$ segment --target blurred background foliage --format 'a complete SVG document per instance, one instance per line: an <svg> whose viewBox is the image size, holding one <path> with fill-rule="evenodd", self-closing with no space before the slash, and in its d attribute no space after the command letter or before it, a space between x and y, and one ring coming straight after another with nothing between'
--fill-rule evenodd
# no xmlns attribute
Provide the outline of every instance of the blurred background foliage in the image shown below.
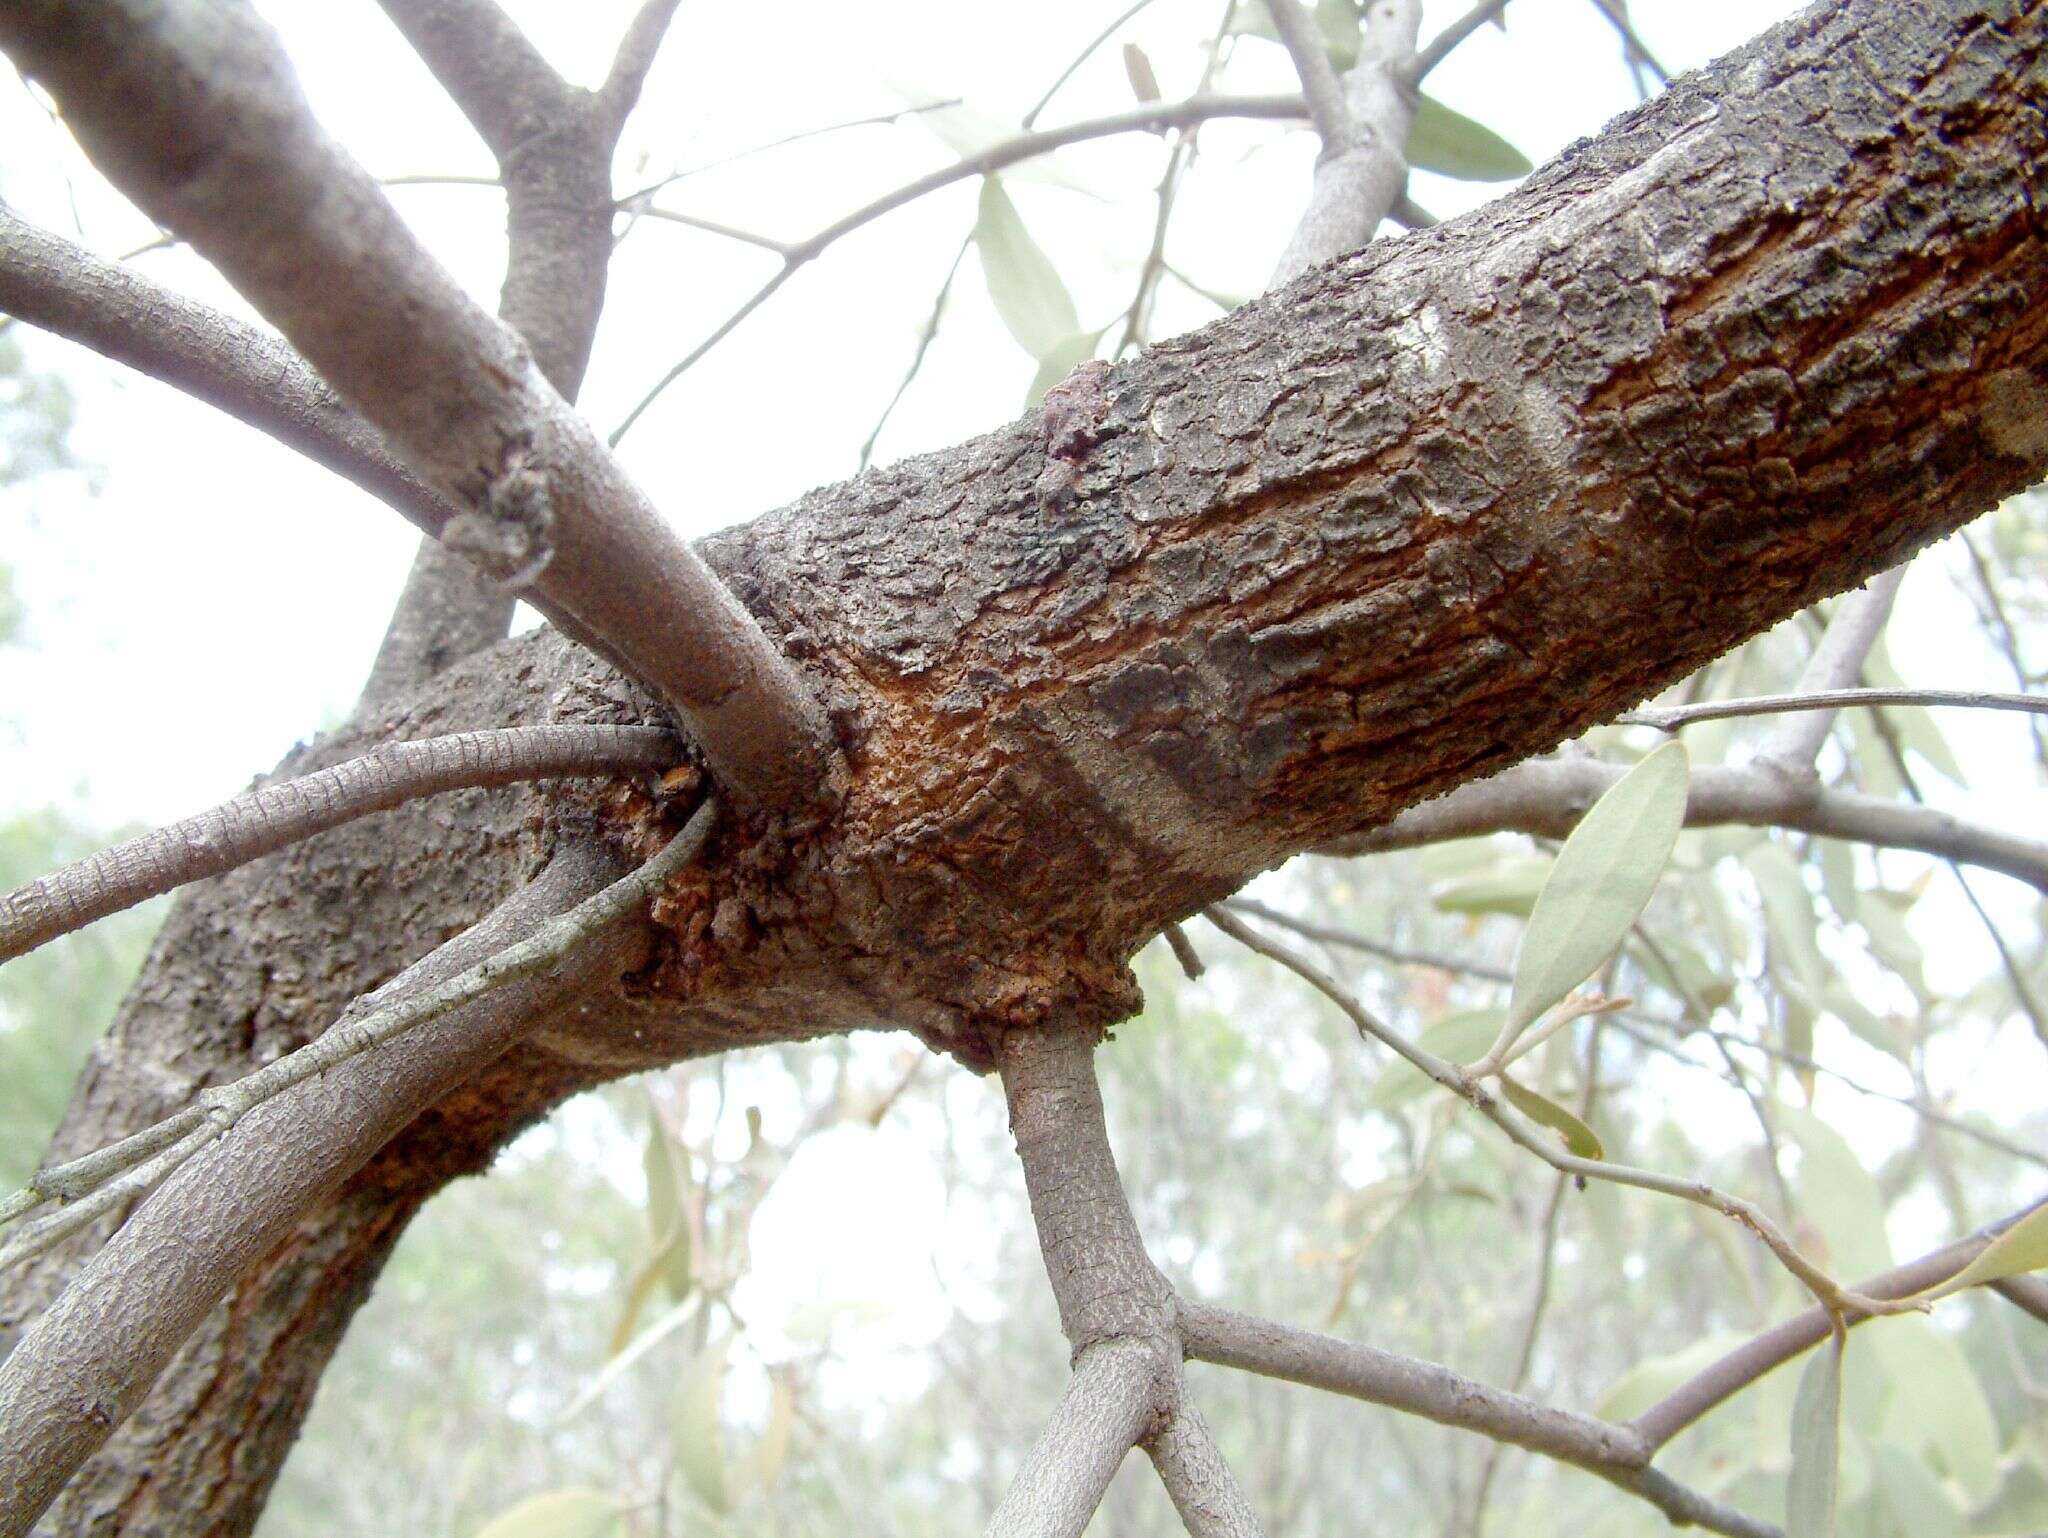
<svg viewBox="0 0 2048 1538"><path fill-rule="evenodd" d="M1067 1369L995 1086L890 1037L769 1048L621 1084L568 1105L416 1220L344 1344L259 1530L264 1538L379 1532L506 1538L977 1531L1064 1384ZM1114 1141L1151 1252L1185 1292L1433 1360L1554 1403L1625 1419L1727 1347L1804 1305L1785 1273L1736 1227L1681 1202L1556 1177L1370 1044L1297 980L1191 924L1207 972L1190 981L1158 945L1138 959L1148 1005L1100 1055ZM1640 927L1600 981L1626 1008L1581 1019L1543 1046L1524 1077L1592 1123L1614 1158L1707 1179L1761 1203L1841 1276L1867 1275L2017 1208L2045 1189L2048 947L2037 893L1925 857L1758 829L1687 831ZM1990 1538L2048 1529L2048 1334L1981 1292L1857 1331L1846 1355L1841 1531L1849 1538ZM1472 1436L1259 1377L1193 1366L1194 1390L1270 1533L1605 1538L1661 1530L1657 1516L1590 1476ZM1351 861L1299 859L1248 894L1399 1030L1478 1051L1492 1038L1521 928L1555 851L1529 838L1492 837ZM1921 558L1865 682L2036 687L2048 610L2048 497L2021 496ZM0 1182L20 1181L149 940L148 909L103 923L0 970ZM1826 783L1955 807L2039 809L2048 757L2041 719L1888 709L1845 712L1819 762ZM1050 382L1080 357L1154 335L1146 276L1125 328L1084 329L1059 272L993 179L973 234L992 307ZM1715 1410L1659 1460L1677 1476L1759 1513L1783 1510L1796 1362ZM0 481L71 472L69 396L0 330ZM1826 618L1815 610L1719 660L1666 696L1688 701L1789 690ZM52 806L0 823L0 881L12 887L117 835ZM1090 1532L1135 1538L1181 1530L1154 1480L1126 1469ZM1448 174L1516 174L1493 132L1439 111L1426 119ZM1725 721L1685 732L1693 765L1747 762L1765 725ZM35 647L35 631L0 563L0 646ZM1647 730L1602 728L1581 749L1628 762L1657 743ZM1356 36L1355 10L1317 7L1335 53ZM1241 13L1211 59L1259 33ZM1146 95L1150 61L1125 56L1134 91Z"/></svg>

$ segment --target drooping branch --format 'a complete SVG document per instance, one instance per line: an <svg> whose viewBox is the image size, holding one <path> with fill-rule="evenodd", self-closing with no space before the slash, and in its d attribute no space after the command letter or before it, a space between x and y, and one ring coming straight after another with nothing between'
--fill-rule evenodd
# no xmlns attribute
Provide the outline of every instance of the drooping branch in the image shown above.
<svg viewBox="0 0 2048 1538"><path fill-rule="evenodd" d="M2048 842L1931 808L1847 791L1804 787L1762 770L1743 766L1706 766L1692 772L1686 814L1687 826L1734 824L1780 827L1874 845L1916 850L1996 870L2048 892ZM1528 760L1506 771L1410 809L1374 831L1324 842L1318 852L1342 856L1367 854L1494 832L1520 832L1543 837L1564 838L1594 801L1625 772L1621 767L1577 757Z"/></svg>
<svg viewBox="0 0 2048 1538"><path fill-rule="evenodd" d="M223 873L266 854L363 816L443 791L563 776L602 776L662 768L677 762L675 738L659 728L582 724L507 729L388 744L359 759L257 789L206 811L99 852L0 898L0 961L11 959L72 930L187 883Z"/></svg>
<svg viewBox="0 0 2048 1538"><path fill-rule="evenodd" d="M236 1133L192 1157L124 1223L0 1364L0 1536L21 1538L78 1465L127 1417L188 1334L241 1272L421 1111L512 1045L531 1021L644 960L650 937L642 918L651 883L700 848L710 820L707 807L648 868L616 880L616 856L600 846L569 843L543 874L490 917L367 998L331 1032L345 1046L355 1025L458 986L468 1000L383 1043L379 1051L356 1053L237 1116ZM491 958L544 949L546 961L491 973ZM565 948L554 937L574 931Z"/></svg>
<svg viewBox="0 0 2048 1538"><path fill-rule="evenodd" d="M191 4L50 4L0 17L0 39L19 65L56 96L80 141L125 192L208 257L374 425L413 471L459 507L441 536L495 578L536 591L572 616L628 674L648 684L682 714L720 781L742 802L786 809L830 800L835 754L811 690L761 629L647 501L543 376L518 334L481 312L427 253L373 182L314 122L276 40L244 6L207 8L203 27Z"/></svg>

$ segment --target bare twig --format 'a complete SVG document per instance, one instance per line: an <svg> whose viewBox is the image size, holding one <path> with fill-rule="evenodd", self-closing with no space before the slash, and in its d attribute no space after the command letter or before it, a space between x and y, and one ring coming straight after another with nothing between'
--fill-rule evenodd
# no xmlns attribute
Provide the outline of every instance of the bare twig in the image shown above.
<svg viewBox="0 0 2048 1538"><path fill-rule="evenodd" d="M1191 980L1199 979L1204 973L1205 966L1197 950L1181 925L1176 923L1167 925L1162 933L1184 975Z"/></svg>
<svg viewBox="0 0 2048 1538"><path fill-rule="evenodd" d="M0 1364L0 1533L23 1533L76 1469L137 1406L164 1365L225 1291L414 1117L494 1059L549 1014L645 962L649 932L632 912L549 967L502 987L383 1047L308 1080L248 1114L235 1132L192 1158L123 1224ZM367 1011L392 1005L508 948L618 874L616 856L593 842L563 845L545 871L485 921L436 952L362 1003ZM91 1415L65 1408L91 1404Z"/></svg>
<svg viewBox="0 0 2048 1538"><path fill-rule="evenodd" d="M1411 88L1418 86L1427 75L1474 32L1503 13L1509 0L1479 0L1465 14L1448 25L1417 52L1402 72L1402 77Z"/></svg>
<svg viewBox="0 0 2048 1538"><path fill-rule="evenodd" d="M1105 26L1066 66L1021 120L1021 126L1027 130L1031 129L1040 115L1074 75L1101 46L1112 38L1132 19L1149 7L1153 0L1135 0Z"/></svg>
<svg viewBox="0 0 2048 1538"><path fill-rule="evenodd" d="M1778 1325L1735 1348L1630 1422L1630 1429L1643 1438L1653 1451L1720 1403L1767 1372L1827 1338L1833 1328L1828 1310L1813 1308ZM1890 1300L1925 1291L1959 1272L1999 1234L2035 1209L2037 1202L1980 1230L1975 1234L1858 1284L1856 1291L1868 1298ZM1843 1323L1854 1326L1872 1314L1853 1308L1842 1314Z"/></svg>
<svg viewBox="0 0 2048 1538"><path fill-rule="evenodd" d="M963 180L991 174L1017 162L1046 154L1068 145L1130 132L1159 132L1221 116L1283 121L1301 116L1306 108L1298 97L1192 97L1177 103L1144 104L1122 112L1053 129L1024 133L912 181L876 199L789 246L782 267L663 376L641 398L608 437L615 447L664 390L710 351L802 267L812 261L846 235L941 188Z"/></svg>
<svg viewBox="0 0 2048 1538"><path fill-rule="evenodd" d="M1765 1212L1747 1201L1701 1181L1567 1153L1553 1135L1492 1094L1477 1075L1422 1048L1374 1018L1353 995L1313 963L1242 924L1224 909L1212 908L1204 913L1212 923L1251 949L1294 972L1341 1009L1363 1036L1387 1045L1432 1080L1464 1100L1517 1144L1562 1173L1634 1187L1679 1198L1719 1213L1746 1228L1766 1246L1781 1264L1829 1309L1885 1313L1919 1308L1868 1297L1843 1286L1803 1253Z"/></svg>
<svg viewBox="0 0 2048 1538"><path fill-rule="evenodd" d="M1888 706L1949 707L2023 712L2035 715L2048 715L2048 694L1966 690L1906 688L1847 688L1817 692L1720 700L1676 707L1638 710L1616 718L1618 724L1650 726L1666 731L1709 720L1794 712L1812 712L1822 716L1848 706Z"/></svg>
<svg viewBox="0 0 2048 1538"><path fill-rule="evenodd" d="M877 441L900 403L920 373L931 346L935 340L955 281L974 238L971 228L961 242L934 297L930 310L919 334L910 363L860 449L858 459L859 468L865 470L871 461Z"/></svg>
<svg viewBox="0 0 2048 1538"><path fill-rule="evenodd" d="M1634 27L1627 13L1626 0L1592 0L1595 5L1609 21L1622 41L1625 58L1632 69L1639 67L1647 69L1658 85L1667 84L1670 79L1669 73L1651 53Z"/></svg>
<svg viewBox="0 0 2048 1538"><path fill-rule="evenodd" d="M421 479L459 506L442 537L497 580L531 588L570 614L622 670L650 686L682 714L722 784L742 803L787 810L832 799L837 755L811 689L737 600L638 490L539 371L518 332L481 312L421 245L370 178L314 122L273 33L240 11L194 21L187 1L122 0L0 23L9 51L59 97L73 131L130 196L190 240L349 397ZM439 47L438 17L496 9L441 0L404 0ZM452 73L482 64L440 59ZM490 36L516 54L503 28Z"/></svg>
<svg viewBox="0 0 2048 1538"><path fill-rule="evenodd" d="M0 962L20 955L56 937L183 884L224 873L259 857L366 815L436 792L557 777L613 775L675 764L680 753L673 735L663 728L584 724L532 726L386 744L361 757L307 775L262 787L203 812L97 853L0 897Z"/></svg>
<svg viewBox="0 0 2048 1538"><path fill-rule="evenodd" d="M893 124L905 118L960 105L962 98L951 97L806 129L773 140L754 145L669 173L655 181L618 197L615 204L621 211L634 212L655 194L680 181L810 139L861 127Z"/></svg>
<svg viewBox="0 0 2048 1538"><path fill-rule="evenodd" d="M1300 80L1312 125L1322 140L1324 156L1341 155L1351 144L1353 129L1344 91L1330 62L1317 26L1296 0L1264 0L1266 10Z"/></svg>
<svg viewBox="0 0 2048 1538"><path fill-rule="evenodd" d="M636 910L700 853L714 820L713 803L705 802L659 855L522 939L439 984L372 1012L347 1015L309 1044L232 1083L204 1091L195 1105L148 1129L66 1165L36 1173L22 1192L0 1205L0 1222L7 1222L48 1200L73 1202L94 1192L106 1178L146 1155L155 1178L129 1195L141 1195L210 1141L226 1133L253 1109L311 1078L507 986L557 966L583 944ZM0 1272L49 1247L88 1222L73 1208L27 1228L0 1253ZM169 1135L183 1139L165 1149Z"/></svg>
<svg viewBox="0 0 2048 1538"><path fill-rule="evenodd" d="M1794 785L1781 776L1753 767L1706 766L1692 772L1686 814L1689 827L1729 823L1782 827L1882 846L1915 849L2000 871L2048 893L2048 842L1987 824L1973 823L1939 810L1851 792ZM1533 759L1404 812L1382 828L1325 842L1318 851L1330 855L1361 855L1489 832L1513 831L1562 838L1624 770L1588 757Z"/></svg>

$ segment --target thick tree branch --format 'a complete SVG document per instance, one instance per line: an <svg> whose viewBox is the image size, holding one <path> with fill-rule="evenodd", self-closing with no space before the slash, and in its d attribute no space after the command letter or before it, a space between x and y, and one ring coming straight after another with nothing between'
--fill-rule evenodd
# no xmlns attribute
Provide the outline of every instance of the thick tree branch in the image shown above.
<svg viewBox="0 0 2048 1538"><path fill-rule="evenodd" d="M1155 1349L1143 1340L1101 1340L1079 1355L1061 1400L985 1528L986 1538L1081 1538L1124 1457L1152 1425L1157 1414L1158 1357Z"/></svg>
<svg viewBox="0 0 2048 1538"><path fill-rule="evenodd" d="M1263 1525L1251 1507L1238 1480L1226 1464L1206 1422L1192 1403L1184 1402L1164 1427L1146 1443L1146 1450L1191 1538L1265 1538Z"/></svg>
<svg viewBox="0 0 2048 1538"><path fill-rule="evenodd" d="M1746 1538L1774 1535L1777 1529L1729 1510L1649 1469L1653 1446L1636 1431L1575 1412L1557 1409L1463 1376L1439 1365L1295 1328L1214 1305L1183 1300L1180 1305L1181 1332L1190 1358L1250 1371L1398 1409L1442 1425L1470 1431L1586 1469L1647 1500L1675 1520Z"/></svg>
<svg viewBox="0 0 2048 1538"><path fill-rule="evenodd" d="M595 105L614 142L636 104L681 0L643 0L620 44L607 77L597 91Z"/></svg>
<svg viewBox="0 0 2048 1538"><path fill-rule="evenodd" d="M520 978L373 1052L301 1084L249 1114L233 1136L188 1163L123 1225L0 1365L0 1536L24 1535L70 1474L130 1412L183 1340L237 1276L411 1119L513 1043L532 1020L645 958L648 941L637 900L548 971ZM437 951L362 1004L378 1009L442 983L573 909L618 873L614 854L576 843L487 921Z"/></svg>
<svg viewBox="0 0 2048 1538"><path fill-rule="evenodd" d="M62 103L68 124L119 186L210 258L379 429L413 471L460 507L442 537L500 580L534 587L602 641L605 653L679 709L719 778L742 802L789 809L830 799L834 755L817 702L779 650L663 520L541 374L518 336L479 311L419 244L368 176L315 125L274 37L242 6L199 12L187 4L81 4L71 0L0 18L0 43Z"/></svg>
<svg viewBox="0 0 2048 1538"><path fill-rule="evenodd" d="M437 792L564 776L610 776L676 764L680 752L673 736L657 728L583 724L518 728L388 744L358 759L264 787L91 856L0 898L0 961L11 959L74 929L195 880L221 874L266 854L358 818Z"/></svg>
<svg viewBox="0 0 2048 1538"><path fill-rule="evenodd" d="M2048 842L1968 820L1932 808L1844 791L1803 787L1762 769L1708 765L1692 773L1686 813L1687 826L1734 824L1781 827L1875 845L1917 850L1996 870L2048 892ZM1592 758L1538 758L1413 808L1373 831L1324 842L1318 852L1339 856L1369 854L1493 832L1511 831L1561 839L1624 770Z"/></svg>

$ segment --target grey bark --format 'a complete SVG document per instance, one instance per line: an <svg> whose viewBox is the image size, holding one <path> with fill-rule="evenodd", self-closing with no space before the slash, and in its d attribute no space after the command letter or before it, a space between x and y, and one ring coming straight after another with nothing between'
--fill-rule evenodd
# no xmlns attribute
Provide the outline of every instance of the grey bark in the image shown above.
<svg viewBox="0 0 2048 1538"><path fill-rule="evenodd" d="M851 771L840 811L798 837L730 828L701 881L663 905L658 952L630 999L599 990L413 1126L303 1225L318 1241L277 1252L246 1273L86 1479L129 1481L108 1532L162 1530L172 1514L219 1509L242 1529L365 1278L418 1202L561 1097L619 1071L787 1034L905 1023L974 1064L1019 1026L1116 1018L1137 1002L1125 960L1148 937L1291 852L1375 827L1414 802L1543 750L1798 608L1878 572L2040 474L2048 460L2048 270L2034 210L2044 205L2043 7L1957 0L1913 8L1853 0L1806 14L1629 116L1485 212L1346 259L1109 375L1097 437L1062 498L1039 494L1047 444L1035 420L813 495L706 545L704 554L828 701ZM206 902L181 904L68 1118L58 1151L80 1151L172 1110L193 1090L314 1031L350 998L502 899L533 857L529 825L580 813L625 847L643 848L655 810L630 793L498 791L390 814L222 879ZM471 659L319 752L344 757L381 738L559 718L645 723L658 703L546 634ZM41 1309L62 1273L53 1262L7 1292L17 1316Z"/></svg>

